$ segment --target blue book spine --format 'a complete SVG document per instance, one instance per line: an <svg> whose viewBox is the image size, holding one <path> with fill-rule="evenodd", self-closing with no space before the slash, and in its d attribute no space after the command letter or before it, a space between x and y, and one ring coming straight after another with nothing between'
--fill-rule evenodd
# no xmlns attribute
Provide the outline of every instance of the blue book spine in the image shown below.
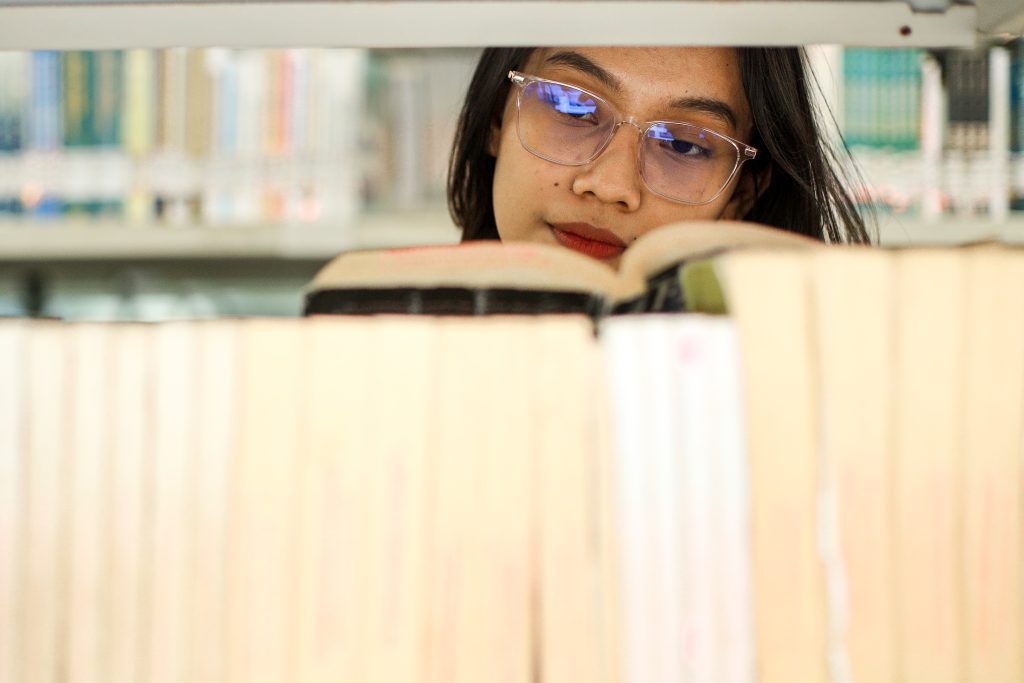
<svg viewBox="0 0 1024 683"><path fill-rule="evenodd" d="M25 52L0 52L0 153L18 153L24 145L24 129L27 112L27 62Z"/></svg>
<svg viewBox="0 0 1024 683"><path fill-rule="evenodd" d="M59 151L62 145L61 96L62 87L60 54L55 51L35 51L31 57L31 72L29 92L28 141L27 148L32 151L55 153ZM52 187L42 186L29 196L24 207L25 211L36 218L44 219L63 215L63 202Z"/></svg>
<svg viewBox="0 0 1024 683"><path fill-rule="evenodd" d="M32 53L31 84L30 90L29 147L36 150L51 151L59 148L62 140L60 99L61 90L59 53L53 51L38 51Z"/></svg>
<svg viewBox="0 0 1024 683"><path fill-rule="evenodd" d="M1018 40L1013 46L1011 56L1011 151L1018 153L1024 152L1024 40Z"/></svg>

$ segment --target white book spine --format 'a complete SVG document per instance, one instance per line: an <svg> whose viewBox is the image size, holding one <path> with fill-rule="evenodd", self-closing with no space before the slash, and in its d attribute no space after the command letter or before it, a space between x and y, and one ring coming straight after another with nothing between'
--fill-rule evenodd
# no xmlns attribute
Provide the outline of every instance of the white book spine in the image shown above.
<svg viewBox="0 0 1024 683"><path fill-rule="evenodd" d="M143 555L143 548L149 548L148 510L146 501L151 500L149 473L153 414L153 365L150 361L152 328L140 325L123 325L115 330L112 342L113 354L111 373L112 406L109 421L112 426L110 507L111 511L109 581L116 589L110 592L108 650L104 657L106 679L114 683L127 683L143 680L141 653L144 636L141 605L143 582L143 567L149 565Z"/></svg>
<svg viewBox="0 0 1024 683"><path fill-rule="evenodd" d="M20 680L28 683L56 681L63 672L58 669L63 659L59 647L63 640L63 625L58 616L66 597L62 589L66 566L62 556L65 546L65 503L67 496L67 468L65 459L67 402L65 335L58 325L42 324L32 328L28 345L28 427L26 507L24 558L25 592L21 614L24 652Z"/></svg>
<svg viewBox="0 0 1024 683"><path fill-rule="evenodd" d="M28 388L24 365L27 355L25 343L28 333L25 323L4 321L0 326L0 377L6 378L0 384L0 683L13 683L18 677L18 664L23 652L23 632L17 618L23 594L22 582L26 579L21 571L24 556L22 528L26 508L24 496L27 462L23 424Z"/></svg>
<svg viewBox="0 0 1024 683"><path fill-rule="evenodd" d="M63 328L71 347L71 379L70 436L68 454L71 479L68 502L71 507L69 537L69 592L67 604L67 668L71 680L83 683L98 683L103 680L100 660L102 639L108 632L106 604L107 544L106 524L108 496L107 483L109 442L105 418L108 409L107 394L109 328L95 323Z"/></svg>
<svg viewBox="0 0 1024 683"><path fill-rule="evenodd" d="M672 350L672 329L666 318L648 318L637 325L640 337L639 354L641 370L637 377L644 406L643 418L648 439L645 468L648 489L645 510L651 535L648 556L643 558L648 574L646 604L651 611L647 618L655 629L651 664L656 668L650 681L669 683L684 679L690 671L687 651L688 629L692 615L686 609L681 590L691 576L691 556L682 554L680 542L685 538L680 529L685 503L678 494L680 479L677 443L674 430L678 406L673 400L674 396L672 377L664 368Z"/></svg>
<svg viewBox="0 0 1024 683"><path fill-rule="evenodd" d="M613 419L614 466L613 471L615 506L618 516L619 553L616 559L620 566L617 573L620 578L622 663L623 683L640 683L655 680L657 669L654 640L657 626L649 619L654 609L650 602L654 595L649 584L649 561L651 557L653 540L648 510L649 485L648 474L650 469L646 456L648 445L642 396L641 366L635 353L637 330L631 329L626 320L613 320L603 327L609 379L609 390Z"/></svg>
<svg viewBox="0 0 1024 683"><path fill-rule="evenodd" d="M750 544L751 540L747 448L739 347L736 331L731 322L718 321L713 328L712 359L713 367L710 383L711 414L715 416L714 423L717 457L713 465L716 484L713 488L718 494L713 502L713 534L717 544L718 601L719 631L716 670L722 683L754 683L756 677Z"/></svg>
<svg viewBox="0 0 1024 683"><path fill-rule="evenodd" d="M989 162L992 176L989 185L989 215L992 222L1005 222L1009 216L1010 176L1009 160L1010 138L1010 90L1011 84L1010 53L1005 47L992 47L989 52L989 79L988 86L989 108Z"/></svg>
<svg viewBox="0 0 1024 683"><path fill-rule="evenodd" d="M715 630L714 601L719 588L712 572L713 550L710 536L711 514L710 506L712 494L711 465L719 458L712 441L712 413L708 398L710 386L707 375L710 353L706 327L707 321L702 318L677 318L673 343L664 359L675 367L678 386L678 406L674 418L678 425L680 475L677 479L681 504L681 541L685 548L686 563L683 569L684 597L683 612L686 622L681 649L685 656L687 679L696 683L708 683L719 680L714 669Z"/></svg>
<svg viewBox="0 0 1024 683"><path fill-rule="evenodd" d="M195 547L191 614L194 620L190 628L190 680L196 683L211 683L224 681L225 619L227 584L225 573L227 509L231 461L237 439L238 369L238 333L236 323L214 322L201 325L198 329L197 383L196 387L197 411L195 460Z"/></svg>
<svg viewBox="0 0 1024 683"><path fill-rule="evenodd" d="M147 602L149 606L145 679L153 683L179 681L188 678L187 664L188 648L187 628L190 620L189 596L192 541L188 533L190 519L194 512L191 486L193 474L190 470L194 445L194 373L195 353L193 327L186 323L170 323L158 328L156 334L156 372L154 460L152 470L152 526L145 533L152 535Z"/></svg>

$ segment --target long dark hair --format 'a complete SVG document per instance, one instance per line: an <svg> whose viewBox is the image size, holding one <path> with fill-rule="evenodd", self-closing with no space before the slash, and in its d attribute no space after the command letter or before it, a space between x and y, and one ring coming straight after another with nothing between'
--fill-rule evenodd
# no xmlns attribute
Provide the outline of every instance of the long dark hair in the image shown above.
<svg viewBox="0 0 1024 683"><path fill-rule="evenodd" d="M864 218L846 187L858 177L848 150L840 136L833 145L825 141L812 100L812 88L816 88L802 48L738 48L741 78L752 112L755 132L750 144L762 150L753 164L772 165L771 181L744 219L833 242L872 243ZM448 173L448 205L453 219L463 232L463 240L499 239L493 211L492 189L496 160L486 152L492 123L499 116L509 92L508 71L521 68L535 48L489 48L483 51L469 87L456 132Z"/></svg>

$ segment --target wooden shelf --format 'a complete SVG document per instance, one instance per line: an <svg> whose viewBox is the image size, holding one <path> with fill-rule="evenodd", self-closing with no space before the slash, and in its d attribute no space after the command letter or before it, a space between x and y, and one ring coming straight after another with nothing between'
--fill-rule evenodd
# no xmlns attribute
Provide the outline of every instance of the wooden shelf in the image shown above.
<svg viewBox="0 0 1024 683"><path fill-rule="evenodd" d="M968 46L976 42L980 7L988 31L1000 32L1017 24L1019 0L978 0L978 5L950 4L942 10L914 11L913 7L935 7L935 2L884 0L385 0L177 2L120 1L106 2L7 0L0 8L0 49L108 49L134 47L211 46L236 47L456 47L563 44L620 45L780 45L834 43L858 46Z"/></svg>

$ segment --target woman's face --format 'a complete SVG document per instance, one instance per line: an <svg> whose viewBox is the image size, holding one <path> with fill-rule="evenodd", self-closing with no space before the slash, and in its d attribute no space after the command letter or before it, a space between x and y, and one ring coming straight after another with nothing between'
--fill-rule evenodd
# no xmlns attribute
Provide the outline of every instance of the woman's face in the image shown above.
<svg viewBox="0 0 1024 683"><path fill-rule="evenodd" d="M638 237L658 226L685 220L741 219L753 204L753 184L748 174L739 173L716 199L704 205L681 204L654 193L642 181L637 164L638 128L622 124L600 156L583 166L561 165L541 158L524 149L517 134L516 88L512 87L501 118L493 127L489 151L496 159L493 195L496 226L502 240L561 244L617 266L623 250ZM730 48L646 48L590 47L537 49L519 72L577 86L610 101L624 119L631 116L637 121L675 121L695 124L749 143L753 128L750 108L742 87L737 51Z"/></svg>

